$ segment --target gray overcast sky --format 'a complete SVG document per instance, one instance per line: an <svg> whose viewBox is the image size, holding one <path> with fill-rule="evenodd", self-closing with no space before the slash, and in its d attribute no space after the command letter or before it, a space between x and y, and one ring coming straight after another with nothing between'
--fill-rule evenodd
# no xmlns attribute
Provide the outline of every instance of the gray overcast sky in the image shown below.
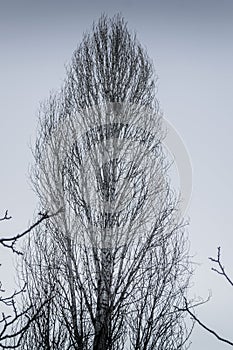
<svg viewBox="0 0 233 350"><path fill-rule="evenodd" d="M0 143L1 177L0 186L1 200L0 213L8 208L14 220L1 225L1 232L11 233L20 231L26 227L36 211L36 198L30 187L28 176L28 167L32 160L29 145L35 134L39 102L48 97L49 91L59 89L65 75L64 65L69 62L73 51L82 37L83 32L89 29L93 20L97 20L102 12L112 15L120 10L128 22L130 28L136 31L141 42L146 48L154 63L159 78L158 85L158 98L165 116L175 127L183 139L189 152L193 167L193 192L191 204L188 213L190 220L189 233L193 260L198 263L190 295L207 297L209 289L213 295L211 301L200 308L199 314L203 321L220 332L223 336L232 338L233 290L217 275L210 271L211 264L207 261L208 256L215 255L217 246L221 245L225 265L233 277L233 262L232 253L233 237L232 220L233 171L232 160L233 138L233 105L232 101L233 73L233 0L227 0L187 0L135 1L131 0L105 1L52 0L42 1L0 0ZM208 349L217 350L226 350L230 347L219 342L196 326L193 336L191 349L196 350ZM12 269L9 255L2 251L0 276L6 286L10 286L13 279L8 276Z"/></svg>

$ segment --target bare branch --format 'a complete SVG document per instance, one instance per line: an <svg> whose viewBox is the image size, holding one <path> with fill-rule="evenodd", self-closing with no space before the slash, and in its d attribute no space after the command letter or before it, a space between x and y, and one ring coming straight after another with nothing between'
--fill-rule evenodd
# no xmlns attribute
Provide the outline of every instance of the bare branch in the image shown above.
<svg viewBox="0 0 233 350"><path fill-rule="evenodd" d="M47 299L42 303L39 306L33 313L31 317L27 317L27 322L21 327L16 331L12 331L12 327L21 321L23 317L25 317L32 308L34 308L34 305L31 305L21 312L18 312L16 306L16 298L26 291L26 282L23 287L19 291L15 291L12 295L5 297L0 297L0 302L10 309L9 314L2 313L2 317L0 319L0 323L1 327L0 332L0 348L7 349L13 349L18 348L22 337L31 324L37 318L45 304L49 301ZM23 254L14 248L15 244L19 239L23 237L37 227L46 219L51 218L61 212L60 208L56 213L50 214L46 213L38 213L41 217L32 225L28 229L23 232L12 237L4 238L0 238L0 243L3 247L10 248L13 252L19 254ZM18 337L17 344L11 345L4 345L5 341L11 339L17 339ZM8 211L6 211L4 217L0 219L0 221L7 220L11 219L11 216L8 216ZM0 293L5 291L1 288ZM2 284L0 281L0 287Z"/></svg>
<svg viewBox="0 0 233 350"><path fill-rule="evenodd" d="M209 257L210 260L218 265L218 269L212 267L212 271L213 271L223 276L229 283L233 288L233 282L232 280L225 271L225 269L223 265L222 266L221 257L221 247L218 247L217 252L217 258L215 258Z"/></svg>
<svg viewBox="0 0 233 350"><path fill-rule="evenodd" d="M39 219L27 229L21 233L13 236L14 237L0 238L0 244L5 247L8 248L9 248L15 253L21 255L19 254L23 254L20 251L16 250L14 246L19 239L23 237L30 232L36 227L42 223L45 219L48 219L55 216L56 215L61 212L61 209L57 210L57 212L52 214L48 214L48 212L42 213L40 213L40 219ZM12 217L7 217L7 211L5 217L5 218L9 219Z"/></svg>
<svg viewBox="0 0 233 350"><path fill-rule="evenodd" d="M212 329L208 327L201 321L200 320L190 309L191 308L195 307L195 305L190 307L188 304L186 297L185 299L185 307L181 310L185 311L189 312L188 313L192 318L194 320L204 329L215 336L216 338L222 342L229 344L231 346L233 346L233 342L232 342L229 340L220 336L219 335L219 334Z"/></svg>
<svg viewBox="0 0 233 350"><path fill-rule="evenodd" d="M186 311L192 318L194 320L204 329L215 336L216 338L222 342L229 344L231 346L233 346L233 342L227 339L222 337L214 330L209 327L198 318L190 309L194 309L201 304L206 303L209 299L209 298L205 301L200 303L189 305L186 298L184 296L184 301L185 305L183 308L179 308L179 310ZM210 257L209 258L210 261L214 263L219 267L216 268L212 267L212 271L213 271L222 276L226 279L231 286L233 286L233 282L230 278L226 272L224 267L221 261L221 247L217 247L217 256L216 258Z"/></svg>
<svg viewBox="0 0 233 350"><path fill-rule="evenodd" d="M11 216L8 216L8 209L7 211L6 209L5 214L1 219L0 217L0 221L8 220L12 218Z"/></svg>

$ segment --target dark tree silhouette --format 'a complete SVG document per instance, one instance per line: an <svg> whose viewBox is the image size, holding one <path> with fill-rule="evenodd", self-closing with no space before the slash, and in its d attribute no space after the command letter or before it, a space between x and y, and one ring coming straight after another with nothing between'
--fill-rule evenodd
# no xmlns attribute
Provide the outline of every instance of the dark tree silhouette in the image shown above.
<svg viewBox="0 0 233 350"><path fill-rule="evenodd" d="M23 335L20 349L69 349L118 350L122 349L159 350L185 349L189 334L184 320L185 312L177 308L181 303L188 287L190 273L184 224L179 215L179 203L170 187L167 171L168 164L162 145L164 134L162 127L162 118L155 95L155 81L152 63L134 35L130 33L123 18L118 15L110 19L103 15L90 34L86 34L75 52L63 87L59 93L50 97L41 109L39 131L34 153L35 163L32 179L39 198L42 211L47 210L54 212L62 208L59 214L47 220L37 233L30 236L25 246L24 261L22 265L21 277L27 285L27 291L22 302L26 310L29 304L36 308L49 298L40 314ZM31 308L27 313L29 317L35 311Z"/></svg>

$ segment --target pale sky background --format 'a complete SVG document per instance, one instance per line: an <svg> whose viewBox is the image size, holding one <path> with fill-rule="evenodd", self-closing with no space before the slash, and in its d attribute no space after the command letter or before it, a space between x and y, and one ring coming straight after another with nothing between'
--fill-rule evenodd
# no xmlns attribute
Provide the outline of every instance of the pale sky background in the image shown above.
<svg viewBox="0 0 233 350"><path fill-rule="evenodd" d="M37 200L31 189L28 177L28 168L32 158L29 145L35 134L39 102L48 97L49 91L59 89L65 76L64 65L68 63L74 50L81 39L83 32L89 29L93 21L98 19L102 12L112 15L120 11L128 22L129 27L137 32L139 40L146 48L153 61L159 78L158 87L158 98L165 116L175 127L183 139L191 158L193 169L193 192L188 214L190 219L189 234L193 259L197 264L190 295L207 297L209 290L213 291L211 301L199 308L198 314L205 323L233 341L232 315L233 311L233 288L227 285L223 279L210 270L211 266L207 256L215 255L217 246L221 245L224 264L233 278L233 230L232 225L233 203L233 169L232 160L233 136L233 0L228 0L155 0L81 1L77 0L51 1L0 0L0 158L1 162L0 185L0 214L7 208L13 217L9 223L1 223L1 233L11 234L20 232L27 227L35 212ZM192 338L191 350L226 350L231 348L217 340L196 325ZM1 251L1 259L0 278L9 289L15 276L11 261L12 253Z"/></svg>

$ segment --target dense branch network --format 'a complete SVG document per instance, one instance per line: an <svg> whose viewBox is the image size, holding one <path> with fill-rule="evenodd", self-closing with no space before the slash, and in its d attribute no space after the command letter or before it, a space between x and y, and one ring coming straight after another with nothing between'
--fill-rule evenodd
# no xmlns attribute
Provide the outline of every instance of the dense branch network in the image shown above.
<svg viewBox="0 0 233 350"><path fill-rule="evenodd" d="M35 309L49 299L36 319L22 336L21 349L26 350L32 349L123 350L166 350L185 349L189 333L185 324L184 312L177 309L186 293L190 274L184 226L179 216L178 201L170 187L167 172L167 163L162 145L163 136L162 119L154 93L153 66L143 48L129 31L121 15L110 19L103 15L98 23L94 25L92 33L85 35L83 41L74 53L65 84L59 93L50 97L41 110L40 117L40 127L34 153L35 163L32 180L40 201L42 212L48 208L52 212L62 211L45 221L39 232L27 240L20 277L28 286L23 298L24 309L33 304ZM32 307L27 313L28 317L35 311Z"/></svg>

